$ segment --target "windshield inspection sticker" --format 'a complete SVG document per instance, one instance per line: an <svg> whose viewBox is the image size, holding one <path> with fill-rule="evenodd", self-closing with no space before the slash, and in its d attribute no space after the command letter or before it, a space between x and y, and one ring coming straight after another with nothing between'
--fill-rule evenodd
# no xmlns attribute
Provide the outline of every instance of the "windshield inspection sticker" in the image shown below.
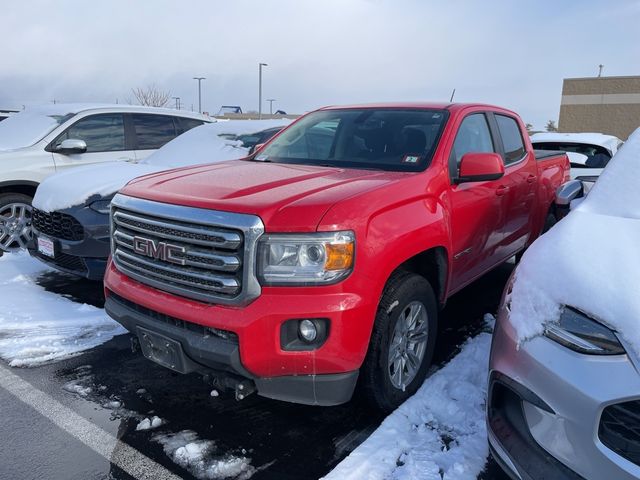
<svg viewBox="0 0 640 480"><path fill-rule="evenodd" d="M419 159L420 161L420 156L406 155L405 155L402 161L404 163L411 163L413 164L418 163Z"/></svg>

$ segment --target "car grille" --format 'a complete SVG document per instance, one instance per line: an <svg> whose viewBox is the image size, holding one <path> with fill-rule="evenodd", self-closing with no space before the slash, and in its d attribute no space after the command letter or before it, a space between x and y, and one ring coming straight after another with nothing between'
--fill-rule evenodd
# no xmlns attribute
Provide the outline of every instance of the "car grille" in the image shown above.
<svg viewBox="0 0 640 480"><path fill-rule="evenodd" d="M32 214L32 225L38 232L51 237L71 241L78 241L84 239L84 229L80 223L73 216L58 212L45 212L37 209L33 209Z"/></svg>
<svg viewBox="0 0 640 480"><path fill-rule="evenodd" d="M117 195L112 203L111 221L112 235L112 252L115 265L122 272L143 283L168 292L208 303L239 304L246 303L254 299L260 292L254 270L256 240L263 230L261 221L256 217L166 204Z"/></svg>
<svg viewBox="0 0 640 480"><path fill-rule="evenodd" d="M640 400L611 405L605 408L601 417L599 429L599 437L602 443L617 454L640 466Z"/></svg>
<svg viewBox="0 0 640 480"><path fill-rule="evenodd" d="M67 270L79 275L85 275L87 272L87 267L83 258L59 252L53 258L37 253L38 258L41 258L45 262L59 267L64 270Z"/></svg>

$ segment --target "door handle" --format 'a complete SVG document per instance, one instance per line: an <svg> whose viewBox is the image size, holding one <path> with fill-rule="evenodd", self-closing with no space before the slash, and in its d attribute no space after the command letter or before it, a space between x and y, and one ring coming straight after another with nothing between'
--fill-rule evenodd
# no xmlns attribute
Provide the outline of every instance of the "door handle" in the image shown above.
<svg viewBox="0 0 640 480"><path fill-rule="evenodd" d="M534 183L536 181L537 177L538 176L533 175L529 175L527 178L527 183Z"/></svg>
<svg viewBox="0 0 640 480"><path fill-rule="evenodd" d="M506 194L509 190L509 187L502 185L496 188L495 192L497 196L502 196Z"/></svg>

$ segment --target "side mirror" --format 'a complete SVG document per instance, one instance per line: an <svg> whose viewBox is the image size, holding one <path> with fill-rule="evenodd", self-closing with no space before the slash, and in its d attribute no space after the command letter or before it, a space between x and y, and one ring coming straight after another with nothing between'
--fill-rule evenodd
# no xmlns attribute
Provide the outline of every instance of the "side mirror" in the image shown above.
<svg viewBox="0 0 640 480"><path fill-rule="evenodd" d="M65 139L60 144L55 147L54 152L61 154L75 154L82 153L86 152L87 148L86 142L84 140L76 139Z"/></svg>
<svg viewBox="0 0 640 480"><path fill-rule="evenodd" d="M583 182L579 180L571 180L561 185L557 190L555 202L556 206L556 216L558 220L565 217L570 212L571 206L571 202L574 200L585 196L585 191Z"/></svg>
<svg viewBox="0 0 640 480"><path fill-rule="evenodd" d="M460 164L458 177L456 183L476 182L494 180L501 178L504 174L504 165L502 159L498 153L467 153L462 158Z"/></svg>

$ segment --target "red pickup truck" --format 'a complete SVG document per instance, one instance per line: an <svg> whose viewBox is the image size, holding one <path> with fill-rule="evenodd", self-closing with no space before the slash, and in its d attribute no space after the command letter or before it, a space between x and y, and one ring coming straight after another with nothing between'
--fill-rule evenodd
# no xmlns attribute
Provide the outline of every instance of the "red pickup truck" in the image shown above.
<svg viewBox="0 0 640 480"><path fill-rule="evenodd" d="M105 278L106 311L135 335L145 356L180 373L205 372L219 385L234 389L239 400L254 391L265 397L307 404L334 405L349 401L358 382L374 405L390 411L418 389L428 372L437 335L439 310L452 294L531 244L553 220L555 190L569 178L569 160L561 153L536 157L521 119L511 111L490 105L429 103L327 107L305 115L248 158L219 164L179 169L143 177L130 182L111 202L112 254Z"/></svg>

